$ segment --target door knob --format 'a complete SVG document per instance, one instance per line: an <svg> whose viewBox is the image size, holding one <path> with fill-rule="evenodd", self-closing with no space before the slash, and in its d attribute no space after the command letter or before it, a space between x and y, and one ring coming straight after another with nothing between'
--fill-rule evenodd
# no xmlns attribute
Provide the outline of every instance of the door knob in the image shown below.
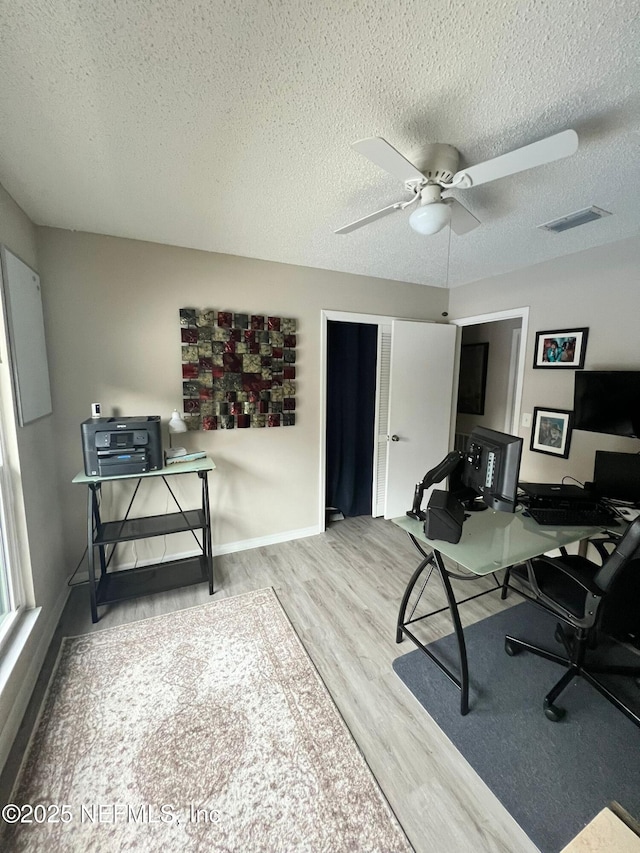
<svg viewBox="0 0 640 853"><path fill-rule="evenodd" d="M391 440L395 442L399 441L400 439L398 435L395 434L391 436Z"/></svg>

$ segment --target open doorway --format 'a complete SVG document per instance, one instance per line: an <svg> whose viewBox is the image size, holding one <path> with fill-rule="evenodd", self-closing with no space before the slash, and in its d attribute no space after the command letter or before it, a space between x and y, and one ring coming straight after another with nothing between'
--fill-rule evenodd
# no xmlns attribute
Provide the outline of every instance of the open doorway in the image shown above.
<svg viewBox="0 0 640 853"><path fill-rule="evenodd" d="M367 473L367 481L372 497L370 514L376 517L387 514L389 498L388 479L390 468L389 449L402 449L402 434L399 441L389 434L389 419L397 414L398 407L392 403L390 393L390 368L395 326L404 324L442 330L443 325L425 321L401 321L388 317L323 310L321 334L320 474L319 529L324 530L327 524L327 507L331 506L327 494L327 428L330 415L327 391L328 339L328 325L331 320L343 324L370 324L377 332L376 393L373 420L373 481ZM451 325L460 327L460 339L469 326L468 334L474 335L470 327L485 326L479 333L500 332L503 343L498 344L492 337L488 340L491 356L498 361L501 372L506 375L506 381L498 381L488 361L487 384L488 402L493 414L492 426L499 431L517 434L519 421L524 370L524 352L528 319L528 308L518 308L496 313L454 320ZM428 460L416 463L421 475L429 466L428 462L434 457L436 463L454 444L454 428L458 426L461 436L485 415L471 415L472 422L456 424L454 404L451 413L451 430L447 424L444 446L434 453L430 449ZM440 389L431 389L428 395L410 392L412 399L420 401L423 397L441 402L450 395L445 390L442 379ZM448 388L455 387L456 374L449 373ZM415 389L414 374L410 371L404 371L410 379L409 386ZM410 494L416 480L412 478L410 487L403 487L403 502L405 491ZM510 337L510 345L505 347L503 339ZM406 357L405 362L413 364L414 360ZM501 416L494 415L496 410L502 411ZM396 515L402 514L402 504ZM491 400L494 395L502 401ZM435 348L439 354L441 347ZM369 419L367 429L371 427Z"/></svg>
<svg viewBox="0 0 640 853"><path fill-rule="evenodd" d="M465 449L469 434L476 425L511 434L518 434L524 365L528 308L522 308L509 311L472 317L454 321L461 329L460 364L457 413L455 427L455 449Z"/></svg>
<svg viewBox="0 0 640 853"><path fill-rule="evenodd" d="M372 514L372 489L374 465L374 431L376 403L378 331L377 325L329 320L327 326L326 393L327 410L326 423L326 490L325 507L327 523L347 517Z"/></svg>
<svg viewBox="0 0 640 853"><path fill-rule="evenodd" d="M348 326L366 325L376 337L376 348L373 357L369 349L369 370L375 373L375 395L373 417L370 412L366 418L367 429L372 426L374 439L373 443L372 464L367 466L368 473L366 478L371 497L369 514L376 517L383 514L386 477L386 467L389 376L391 329L393 318L383 315L372 315L361 313L323 310L321 316L321 394L320 417L320 472L319 529L324 531L333 514L338 521L340 511L333 513L329 511L330 506L327 479L336 476L335 469L327 464L329 423L333 416L328 390L329 338L329 324ZM340 390L337 405L344 405L344 395Z"/></svg>

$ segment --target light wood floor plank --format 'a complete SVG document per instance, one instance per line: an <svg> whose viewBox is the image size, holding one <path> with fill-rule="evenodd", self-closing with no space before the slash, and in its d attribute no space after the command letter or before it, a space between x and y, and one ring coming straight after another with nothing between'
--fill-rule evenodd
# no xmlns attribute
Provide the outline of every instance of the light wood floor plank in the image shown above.
<svg viewBox="0 0 640 853"><path fill-rule="evenodd" d="M420 558L404 532L382 519L360 517L333 523L325 534L216 558L216 599L264 587L273 587L417 853L536 853L536 848L391 669L393 659L415 648L407 641L395 644L395 623L402 593ZM99 610L103 615L96 627L91 623L86 586L73 590L59 624L33 698L10 757L0 779L0 798L5 803L36 717L62 637L86 633L210 601L205 584L130 601ZM462 606L463 624L469 624L512 604L501 602L496 592ZM447 613L434 618L421 634L427 642L452 631ZM455 584L457 595L469 595L492 582L487 580ZM430 601L446 602L435 576L429 587ZM443 690L451 690L452 713L458 713L459 693L443 678Z"/></svg>

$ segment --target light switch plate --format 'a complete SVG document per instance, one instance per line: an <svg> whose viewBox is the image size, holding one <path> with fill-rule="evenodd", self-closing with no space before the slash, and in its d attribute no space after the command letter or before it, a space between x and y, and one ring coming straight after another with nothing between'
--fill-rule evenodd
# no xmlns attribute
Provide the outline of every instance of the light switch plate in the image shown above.
<svg viewBox="0 0 640 853"><path fill-rule="evenodd" d="M522 416L522 426L526 428L531 427L532 421L532 414L530 413L523 413Z"/></svg>

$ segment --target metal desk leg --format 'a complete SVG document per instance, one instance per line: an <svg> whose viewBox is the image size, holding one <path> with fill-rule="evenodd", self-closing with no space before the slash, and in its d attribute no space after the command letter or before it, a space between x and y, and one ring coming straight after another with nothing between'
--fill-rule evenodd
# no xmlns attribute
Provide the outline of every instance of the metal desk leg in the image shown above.
<svg viewBox="0 0 640 853"><path fill-rule="evenodd" d="M94 556L93 531L94 519L98 510L97 503L96 484L90 484L87 493L87 537L88 547L87 554L89 586L91 614L93 624L98 621L96 588ZM101 549L101 564L103 561L103 553Z"/></svg>
<svg viewBox="0 0 640 853"><path fill-rule="evenodd" d="M410 597L424 569L433 564L433 555L430 554L420 563L411 578L405 590L402 600L397 620L396 643L400 643L403 638L403 627L406 621L406 611Z"/></svg>
<svg viewBox="0 0 640 853"><path fill-rule="evenodd" d="M414 536L408 534L414 545L424 558L413 574L403 596L396 628L396 642L400 643L404 635L408 636L417 647L435 663L438 667L461 692L460 713L465 716L469 711L469 678L466 646L457 601L452 590L449 573L445 567L441 554L435 549L429 553L425 552ZM436 654L421 642L410 627L415 623L448 609L451 615L458 648L460 668L460 679L455 675ZM410 597L422 573L427 568L436 568L440 576L447 601L447 606L415 618L406 619L406 611ZM475 598L489 591L484 591L469 598ZM428 580L428 576L419 597L420 598Z"/></svg>
<svg viewBox="0 0 640 853"><path fill-rule="evenodd" d="M101 527L101 521L98 497L101 493L101 483L94 483L89 486L92 497L92 511L94 527L95 531L99 531ZM101 544L99 547L99 552L101 576L106 573L107 565L105 554L105 547Z"/></svg>
<svg viewBox="0 0 640 853"><path fill-rule="evenodd" d="M214 575L211 534L210 505L209 500L207 471L199 472L202 482L202 507L206 526L203 532L203 550L207 559L209 586L209 594L213 596L214 590Z"/></svg>
<svg viewBox="0 0 640 853"><path fill-rule="evenodd" d="M460 689L461 693L460 708L461 715L466 715L469 711L468 697L469 693L469 684L468 663L464 635L456 599L453 593L450 580L441 555L438 551L433 551L438 571L440 575L447 599L457 641L460 664Z"/></svg>

